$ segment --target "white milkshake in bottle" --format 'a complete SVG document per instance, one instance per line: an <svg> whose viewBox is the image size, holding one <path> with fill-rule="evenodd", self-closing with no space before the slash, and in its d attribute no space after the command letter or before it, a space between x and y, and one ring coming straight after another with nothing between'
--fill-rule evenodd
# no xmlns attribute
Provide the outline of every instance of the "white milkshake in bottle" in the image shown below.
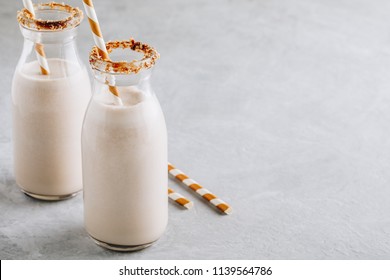
<svg viewBox="0 0 390 280"><path fill-rule="evenodd" d="M83 117L91 95L90 83L85 66L80 62L75 41L78 26L82 19L82 14L80 10L63 4L37 4L35 10L37 20L33 19L25 9L18 13L18 18L22 33L25 38L23 52L14 75L12 90L13 116L14 169L16 182L25 193L35 198L46 200L59 200L71 197L82 190L81 148L81 132ZM39 45L45 56L47 72L42 71L42 59L36 49Z"/></svg>
<svg viewBox="0 0 390 280"><path fill-rule="evenodd" d="M125 251L137 250L147 247L159 238L164 232L167 222L167 135L164 117L158 101L150 85L150 70L159 54L146 45L140 44L132 41L112 42L107 44L109 49L121 47L125 50L114 50L111 59L131 61L130 56L133 50L144 53L144 59L131 63L123 62L115 64L98 59L96 47L92 52L90 58L91 64L95 74L94 93L85 117L82 135L83 175L84 189L84 206L85 228L98 245L114 250ZM107 83L114 80L122 103L121 105L109 90ZM115 59L118 52L122 52L120 59Z"/></svg>

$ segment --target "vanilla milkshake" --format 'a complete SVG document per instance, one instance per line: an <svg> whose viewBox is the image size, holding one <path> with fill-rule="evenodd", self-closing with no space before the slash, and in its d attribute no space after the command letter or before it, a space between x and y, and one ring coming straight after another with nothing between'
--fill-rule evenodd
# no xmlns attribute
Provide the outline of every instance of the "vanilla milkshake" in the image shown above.
<svg viewBox="0 0 390 280"><path fill-rule="evenodd" d="M84 124L82 142L83 148L84 198L85 225L88 232L94 238L111 244L124 245L137 245L149 243L158 239L165 229L167 222L167 138L164 118L158 102L155 96L149 96L130 87L121 87L120 90L123 106L117 106L110 103L108 91L92 99Z"/></svg>
<svg viewBox="0 0 390 280"><path fill-rule="evenodd" d="M76 42L77 28L83 17L81 10L62 3L36 3L32 13L26 9L19 11L17 17L24 40L23 50L14 74L12 89L13 132L14 168L15 180L24 193L34 198L46 200L59 200L71 197L82 190L81 145L81 133L83 118L91 96L90 82L86 68L79 59Z"/></svg>
<svg viewBox="0 0 390 280"><path fill-rule="evenodd" d="M109 62L96 61L90 63L95 71L94 93L86 114L83 126L82 141L84 208L85 226L87 231L97 244L113 250L128 251L145 248L158 239L163 233L166 227L168 218L167 199L167 133L164 117L158 101L149 83L150 73L146 69L130 70L133 65L122 62L123 68L113 69L118 71L115 76L118 91L120 95L121 103L116 100L105 83L109 78L110 72L106 72L113 64ZM125 48L132 46L136 46L135 42L113 42L114 47L121 44ZM99 60L98 55L94 58Z"/></svg>
<svg viewBox="0 0 390 280"><path fill-rule="evenodd" d="M34 61L25 64L15 72L12 89L14 158L14 169L16 181L23 191L31 195L48 199L69 195L82 190L81 147L80 143L82 120L91 95L90 83L87 71L70 62L58 59L48 59L50 70L50 76L40 75L38 62Z"/></svg>

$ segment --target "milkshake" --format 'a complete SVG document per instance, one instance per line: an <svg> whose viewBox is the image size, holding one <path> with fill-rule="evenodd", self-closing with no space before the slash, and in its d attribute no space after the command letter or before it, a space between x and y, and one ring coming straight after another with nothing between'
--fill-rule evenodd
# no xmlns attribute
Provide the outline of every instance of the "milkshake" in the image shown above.
<svg viewBox="0 0 390 280"><path fill-rule="evenodd" d="M38 61L28 62L15 72L12 89L13 117L14 163L15 180L24 192L38 198L56 199L76 193L82 189L81 148L80 142L82 122L86 108L89 102L91 90L87 70L67 61L58 59L47 59L51 71L49 76L40 75Z"/></svg>
<svg viewBox="0 0 390 280"><path fill-rule="evenodd" d="M123 73L120 69L115 68L115 78L122 105L118 105L108 87L104 82L108 80L105 70L110 69L110 62L92 61L91 64L95 71L95 87L93 96L88 108L84 122L82 136L83 179L84 187L84 208L85 226L87 231L97 244L113 250L128 251L145 248L158 239L163 233L166 227L168 218L167 201L167 134L164 117L158 101L150 86L149 79L150 71L143 69L135 73L131 71Z"/></svg>
<svg viewBox="0 0 390 280"><path fill-rule="evenodd" d="M46 4L36 4L34 11L35 17L25 9L18 12L18 19L24 39L23 51L14 74L12 89L14 165L15 180L24 193L34 198L46 200L59 200L71 197L82 190L81 147L81 131L83 119L91 94L90 83L87 70L79 59L75 39L77 35L77 27L82 19L82 13L79 9L63 4L51 2Z"/></svg>

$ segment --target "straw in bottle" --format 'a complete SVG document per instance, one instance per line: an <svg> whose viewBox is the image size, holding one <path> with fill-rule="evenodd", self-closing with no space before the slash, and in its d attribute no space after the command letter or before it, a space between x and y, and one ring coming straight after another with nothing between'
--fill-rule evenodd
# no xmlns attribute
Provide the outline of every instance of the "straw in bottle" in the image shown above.
<svg viewBox="0 0 390 280"><path fill-rule="evenodd" d="M222 200L218 198L208 190L204 188L195 181L191 179L185 174L180 170L175 168L172 164L168 163L168 172L178 180L184 184L203 198L222 212L226 214L231 214L232 210L232 208L226 203Z"/></svg>
<svg viewBox="0 0 390 280"><path fill-rule="evenodd" d="M43 45L39 43L36 43L35 46L35 50L38 62L40 66L41 72L44 75L48 75L51 73L50 72ZM31 15L35 18L35 13L33 5L31 1L32 0L23 0L23 2L24 6Z"/></svg>
<svg viewBox="0 0 390 280"><path fill-rule="evenodd" d="M85 9L88 19L93 36L94 41L96 46L97 46L99 54L103 59L109 59L109 57L105 42L102 34L96 13L94 8L93 1L91 0L83 0L84 9ZM109 89L111 93L115 96L117 101L119 105L123 105L122 101L119 94L118 88L112 85L108 85Z"/></svg>

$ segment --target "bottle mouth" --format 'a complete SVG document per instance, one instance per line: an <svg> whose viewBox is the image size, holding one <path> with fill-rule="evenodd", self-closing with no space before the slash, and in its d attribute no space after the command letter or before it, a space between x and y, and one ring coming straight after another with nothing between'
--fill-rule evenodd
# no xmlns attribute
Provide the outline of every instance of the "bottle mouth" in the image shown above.
<svg viewBox="0 0 390 280"><path fill-rule="evenodd" d="M143 69L148 69L154 66L155 62L160 56L158 52L152 47L141 42L137 42L132 37L130 40L118 41L111 41L106 43L106 47L108 54L114 54L110 57L115 59L105 59L99 54L99 50L95 45L90 52L89 61L92 69L105 73L113 75L124 74L136 74ZM134 52L143 58L129 60L130 56L134 56ZM116 55L114 51L122 48L121 56ZM133 51L130 54L127 50ZM118 56L121 59L116 59Z"/></svg>
<svg viewBox="0 0 390 280"><path fill-rule="evenodd" d="M51 3L44 3L34 4L35 17L25 8L17 12L17 19L20 25L25 28L30 30L37 31L51 31L49 32L58 31L72 29L78 26L81 22L83 18L83 13L79 8L70 6L63 3L49 2Z"/></svg>

